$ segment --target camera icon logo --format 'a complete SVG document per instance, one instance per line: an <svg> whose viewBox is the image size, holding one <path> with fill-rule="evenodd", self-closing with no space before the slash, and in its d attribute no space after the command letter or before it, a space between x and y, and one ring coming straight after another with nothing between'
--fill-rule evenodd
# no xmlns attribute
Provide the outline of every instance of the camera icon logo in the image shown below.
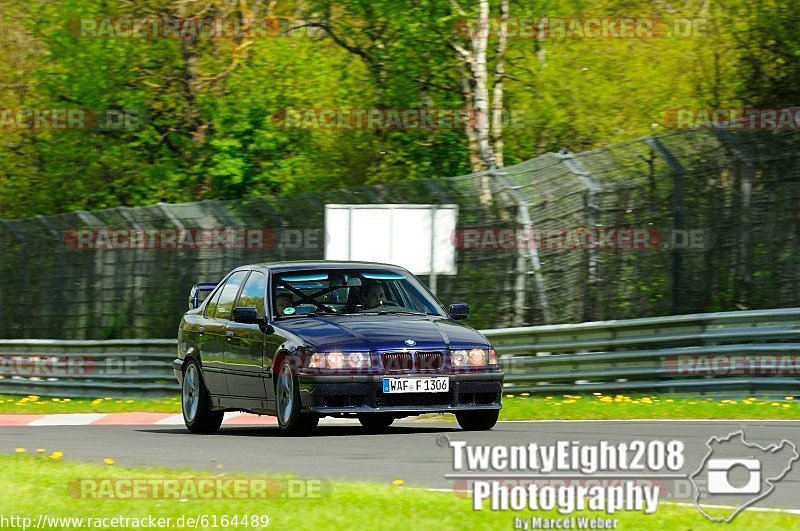
<svg viewBox="0 0 800 531"><path fill-rule="evenodd" d="M758 494L761 490L761 462L757 459L751 459L744 458L740 459L709 459L707 463L707 490L709 494ZM742 467L750 473L747 482L743 485L739 486L735 486L730 478L730 473L738 467Z"/></svg>
<svg viewBox="0 0 800 531"><path fill-rule="evenodd" d="M722 437L713 436L706 442L707 452L696 470L688 476L693 488L693 501L699 512L713 522L729 522L742 511L768 496L775 490L776 486L789 472L796 461L800 460L800 453L792 441L785 439L762 445L746 440L743 431L739 430Z"/></svg>

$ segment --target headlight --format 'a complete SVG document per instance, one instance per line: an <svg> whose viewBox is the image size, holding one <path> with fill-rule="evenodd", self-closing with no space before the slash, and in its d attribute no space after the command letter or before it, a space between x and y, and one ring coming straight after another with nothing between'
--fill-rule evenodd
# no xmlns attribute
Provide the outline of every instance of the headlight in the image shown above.
<svg viewBox="0 0 800 531"><path fill-rule="evenodd" d="M362 369L371 367L371 362L369 353L357 352L348 353L336 352L328 353L315 353L310 356L308 367L314 369L332 369L355 368Z"/></svg>
<svg viewBox="0 0 800 531"><path fill-rule="evenodd" d="M474 367L479 366L485 366L487 363L487 352L483 349L473 349L469 351L469 364Z"/></svg>
<svg viewBox="0 0 800 531"><path fill-rule="evenodd" d="M327 366L325 354L315 353L311 355L309 363L309 368L319 369Z"/></svg>
<svg viewBox="0 0 800 531"><path fill-rule="evenodd" d="M359 353L356 352L347 354L347 362L350 368L368 368L371 364L370 357L368 353Z"/></svg>
<svg viewBox="0 0 800 531"><path fill-rule="evenodd" d="M332 352L327 354L327 363L329 368L334 369L341 369L344 365L344 357L342 353L338 352Z"/></svg>
<svg viewBox="0 0 800 531"><path fill-rule="evenodd" d="M451 353L451 362L453 366L464 366L468 365L469 361L469 356L467 350L456 350Z"/></svg>
<svg viewBox="0 0 800 531"><path fill-rule="evenodd" d="M488 364L491 365L498 365L498 360L497 355L495 349L491 348L489 349Z"/></svg>

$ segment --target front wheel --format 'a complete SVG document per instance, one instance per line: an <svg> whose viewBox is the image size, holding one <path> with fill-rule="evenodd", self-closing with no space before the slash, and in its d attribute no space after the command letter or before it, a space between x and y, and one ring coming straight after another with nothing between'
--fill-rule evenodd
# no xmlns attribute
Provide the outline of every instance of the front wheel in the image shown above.
<svg viewBox="0 0 800 531"><path fill-rule="evenodd" d="M474 411L462 411L456 412L456 418L461 428L467 431L483 431L492 429L496 425L499 415L499 410L476 410Z"/></svg>
<svg viewBox="0 0 800 531"><path fill-rule="evenodd" d="M279 429L283 435L304 435L309 433L317 427L319 420L319 416L301 412L301 404L298 380L288 359L284 359L279 368L276 380L276 404Z"/></svg>
<svg viewBox="0 0 800 531"><path fill-rule="evenodd" d="M188 362L184 371L181 394L182 411L185 424L191 432L204 434L216 432L220 428L224 415L224 411L211 411L209 394L203 381L201 371L197 362L193 359Z"/></svg>

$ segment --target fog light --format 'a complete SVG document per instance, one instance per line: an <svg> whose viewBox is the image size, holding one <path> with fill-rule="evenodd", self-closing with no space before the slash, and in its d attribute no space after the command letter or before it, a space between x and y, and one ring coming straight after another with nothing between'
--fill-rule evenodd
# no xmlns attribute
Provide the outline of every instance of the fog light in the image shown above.
<svg viewBox="0 0 800 531"><path fill-rule="evenodd" d="M451 353L451 362L453 366L464 366L468 365L469 361L469 356L466 350L456 350Z"/></svg>

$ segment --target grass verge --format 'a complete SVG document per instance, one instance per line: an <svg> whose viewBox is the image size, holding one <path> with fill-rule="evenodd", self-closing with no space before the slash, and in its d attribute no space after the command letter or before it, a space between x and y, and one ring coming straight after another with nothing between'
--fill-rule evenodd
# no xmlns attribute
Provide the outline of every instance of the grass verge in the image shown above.
<svg viewBox="0 0 800 531"><path fill-rule="evenodd" d="M52 518L84 518L141 517L170 518L174 529L179 518L206 516L208 525L198 525L199 529L210 528L214 515L220 523L224 515L229 519L228 528L252 530L254 526L230 525L233 516L268 515L270 528L287 529L433 529L438 531L453 529L512 529L514 517L557 517L555 513L525 511L513 512L472 511L471 500L445 492L434 492L397 485L330 482L319 497L309 499L281 495L282 491L268 491L278 495L265 499L200 499L193 497L179 501L172 499L85 499L71 486L76 480L99 479L173 479L213 477L209 472L147 468L133 468L67 461L56 453L33 455L0 455L0 467L4 472L0 478L0 515L31 518L35 524L43 514L48 528L79 528L78 522L57 521ZM695 508L661 504L654 514L617 512L618 529L654 530L675 529L720 529L719 525L707 521ZM744 511L726 529L790 529L800 527L800 516L782 513ZM254 478L258 476L238 475L224 478ZM272 476L280 482L288 480L289 476ZM591 517L608 515L594 513L582 513Z"/></svg>
<svg viewBox="0 0 800 531"><path fill-rule="evenodd" d="M103 397L99 398L56 398L34 396L0 395L0 414L50 414L73 413L107 413L130 412L149 412L180 413L181 409L179 397L177 396L159 399L123 399Z"/></svg>
<svg viewBox="0 0 800 531"><path fill-rule="evenodd" d="M626 419L761 419L800 420L800 401L795 401L791 396L779 401L754 397L741 400L716 400L712 398L702 398L665 395L607 395L599 394L540 396L523 395L504 395L500 420L603 420ZM0 414L104 413L127 412L147 412L180 413L180 402L178 397L159 399L123 399L101 398L96 399L28 397L0 395ZM453 420L452 415L430 415L426 418Z"/></svg>
<svg viewBox="0 0 800 531"><path fill-rule="evenodd" d="M631 419L762 419L795 420L800 419L800 403L791 397L778 401L754 397L738 400L674 396L668 395L606 395L598 394L544 396L504 395L500 420L598 420Z"/></svg>

